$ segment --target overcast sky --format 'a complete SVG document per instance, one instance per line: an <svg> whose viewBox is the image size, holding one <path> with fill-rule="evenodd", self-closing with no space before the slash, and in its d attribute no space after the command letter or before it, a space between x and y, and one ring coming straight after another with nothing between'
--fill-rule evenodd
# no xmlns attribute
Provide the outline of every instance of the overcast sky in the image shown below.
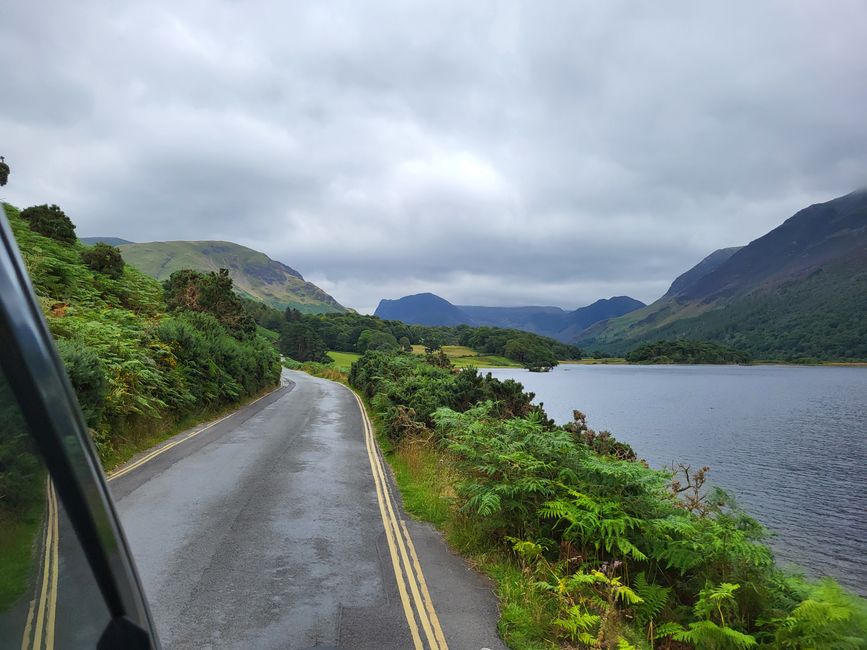
<svg viewBox="0 0 867 650"><path fill-rule="evenodd" d="M59 203L78 226L78 235L118 236L132 240L224 239L250 246L294 267L346 305L369 313L380 300L430 290L458 304L581 306L601 297L625 294L650 302L664 292L673 278L716 248L748 243L810 203L824 201L867 184L867 8L862 0L754 2L505 2L302 2L30 0L0 7L0 150L14 170L0 197L14 204Z"/></svg>

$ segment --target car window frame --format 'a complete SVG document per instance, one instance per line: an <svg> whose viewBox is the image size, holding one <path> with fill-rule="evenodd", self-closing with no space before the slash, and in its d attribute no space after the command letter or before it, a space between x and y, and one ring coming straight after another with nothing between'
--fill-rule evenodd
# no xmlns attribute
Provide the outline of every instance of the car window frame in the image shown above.
<svg viewBox="0 0 867 650"><path fill-rule="evenodd" d="M72 388L40 307L5 214L0 211L0 364L79 541L112 619L103 635L99 647L159 647L159 642L140 580L107 485L106 479Z"/></svg>

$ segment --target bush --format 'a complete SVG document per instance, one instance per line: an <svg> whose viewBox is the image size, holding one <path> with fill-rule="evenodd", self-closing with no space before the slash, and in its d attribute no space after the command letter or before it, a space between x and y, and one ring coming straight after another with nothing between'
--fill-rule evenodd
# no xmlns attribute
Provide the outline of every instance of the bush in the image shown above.
<svg viewBox="0 0 867 650"><path fill-rule="evenodd" d="M58 350L65 366L67 374L75 391L87 425L92 428L97 428L103 413L108 387L108 383L104 367L97 353L78 342L69 340L59 339L57 343Z"/></svg>
<svg viewBox="0 0 867 650"><path fill-rule="evenodd" d="M33 231L61 242L73 244L77 241L74 224L57 205L41 205L27 208L21 212L20 216L28 221L30 227Z"/></svg>
<svg viewBox="0 0 867 650"><path fill-rule="evenodd" d="M124 262L120 252L117 248L101 242L92 247L84 250L81 255L83 261L90 269L108 276L114 279L121 279L124 268Z"/></svg>

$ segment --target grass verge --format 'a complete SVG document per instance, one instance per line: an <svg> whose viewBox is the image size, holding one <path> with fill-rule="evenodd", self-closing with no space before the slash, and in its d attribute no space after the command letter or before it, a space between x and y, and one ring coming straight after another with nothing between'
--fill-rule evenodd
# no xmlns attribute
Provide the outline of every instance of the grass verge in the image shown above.
<svg viewBox="0 0 867 650"><path fill-rule="evenodd" d="M128 461L134 456L159 444L183 431L223 416L240 409L250 403L276 389L279 386L271 386L236 403L188 415L181 419L167 424L165 428L156 430L150 429L137 431L133 427L129 433L112 441L112 446L101 458L104 471L109 472Z"/></svg>
<svg viewBox="0 0 867 650"><path fill-rule="evenodd" d="M39 531L45 502L44 498L39 498L23 516L17 515L0 510L0 528L3 532L0 536L0 612L5 611L17 601L25 591L28 585L28 577L33 561L34 538Z"/></svg>

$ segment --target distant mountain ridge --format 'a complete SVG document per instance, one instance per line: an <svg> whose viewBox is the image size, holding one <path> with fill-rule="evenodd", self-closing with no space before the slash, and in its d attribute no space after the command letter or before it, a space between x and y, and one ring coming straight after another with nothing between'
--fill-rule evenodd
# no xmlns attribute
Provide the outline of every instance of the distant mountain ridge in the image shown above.
<svg viewBox="0 0 867 650"><path fill-rule="evenodd" d="M306 281L298 271L262 253L235 243L222 241L171 241L167 242L132 243L119 245L125 261L151 277L164 281L175 271L188 268L200 271L216 271L221 268L227 268L236 288L240 294L263 302L278 309L293 308L306 313L338 313L347 311L335 299L314 284Z"/></svg>
<svg viewBox="0 0 867 650"><path fill-rule="evenodd" d="M399 320L408 324L437 325L456 325L489 326L516 329L531 332L566 342L572 342L577 335L587 327L601 320L619 316L644 306L641 302L626 296L620 296L596 301L591 305L572 311L550 306L503 307L471 306L457 306L432 293L421 293L394 300L382 299L374 314L385 320Z"/></svg>
<svg viewBox="0 0 867 650"><path fill-rule="evenodd" d="M749 351L755 358L778 359L809 357L823 359L867 359L867 190L860 190L836 199L805 208L765 235L740 248L716 251L676 280L666 294L651 305L621 317L594 325L580 337L578 344L612 352L623 352L645 341L680 338L710 340Z"/></svg>
<svg viewBox="0 0 867 650"><path fill-rule="evenodd" d="M83 237L78 239L83 243L89 245L93 245L97 243L104 243L113 246L135 243L128 240L116 237Z"/></svg>

